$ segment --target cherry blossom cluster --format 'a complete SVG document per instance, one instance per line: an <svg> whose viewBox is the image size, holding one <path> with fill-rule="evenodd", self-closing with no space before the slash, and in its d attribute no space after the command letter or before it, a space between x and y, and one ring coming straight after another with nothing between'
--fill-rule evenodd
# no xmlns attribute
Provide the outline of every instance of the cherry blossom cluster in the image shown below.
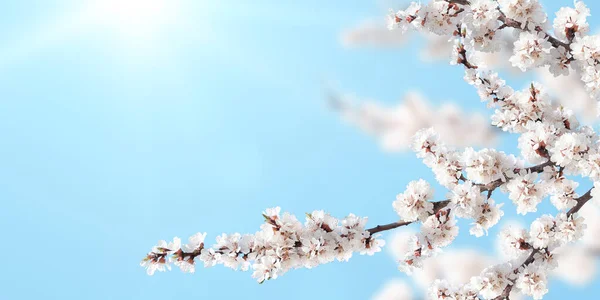
<svg viewBox="0 0 600 300"><path fill-rule="evenodd" d="M546 66L554 76L567 75L572 71L578 72L590 95L597 100L600 99L600 76L597 65L600 52L600 37L588 35L589 27L586 19L591 13L582 1L575 1L574 7L563 7L558 11L552 25L538 0L434 0L427 4L413 3L405 10L391 13L388 17L388 28L405 31L410 27L442 36L462 35L466 38L463 46L473 53L473 57L478 52L490 53L500 50L505 42L501 32L505 29L514 29L517 36L509 62L515 67L525 71ZM545 29L552 26L554 35L550 35Z"/></svg>
<svg viewBox="0 0 600 300"><path fill-rule="evenodd" d="M453 284L445 280L436 280L430 288L428 292L431 299L492 299L505 299L509 294L514 286L523 294L531 296L535 299L541 299L547 292L549 272L557 268L558 263L552 252L569 243L580 239L586 226L583 222L583 218L575 216L571 213L560 213L555 217L544 215L534 221L528 231L522 228L508 227L500 233L500 243L505 254L512 260L486 268L477 276L472 276L467 284Z"/></svg>
<svg viewBox="0 0 600 300"><path fill-rule="evenodd" d="M198 233L189 238L188 244L181 244L181 240L176 236L172 242L160 241L142 261L140 265L147 269L147 273L151 275L156 271L171 270L171 262L185 272L193 273L197 263L202 263L206 268L221 264L234 270L253 271L252 277L261 283L267 280L277 278L291 269L302 268L312 268L325 263L349 260L355 252L370 255L380 251L385 242L365 228L367 218L362 218L351 214L343 219L339 220L322 211L315 211L307 215L304 225L293 215L288 213L280 214L280 207L265 210L263 214L265 221L258 233L242 235L238 233L218 235L216 244L211 247L205 247L204 240L207 233Z"/></svg>
<svg viewBox="0 0 600 300"><path fill-rule="evenodd" d="M582 3L576 2L576 9L562 9L557 15L554 31L561 31L565 42L543 31L546 16L538 2L533 0L475 0L470 1L433 1L426 5L414 3L406 10L395 13L390 17L390 27L405 30L410 27L440 35L446 35L455 40L451 63L463 65L466 69L465 80L476 88L481 99L496 109L491 123L505 131L522 134L518 145L526 162L539 164L525 169L524 161L492 149L475 150L468 148L461 153L444 147L430 130L419 132L415 138L414 150L433 171L440 183L451 190L449 197L450 202L445 208L450 219L454 216L476 220L470 234L481 236L503 216L499 206L490 198L496 187L507 193L520 214L535 212L538 204L547 196L560 212L556 217L545 215L533 222L529 231L504 232L503 237L513 246L507 251L523 255L509 262L488 268L478 277L474 277L469 284L453 286L442 280L434 282L429 295L434 299L501 299L507 297L514 286L523 293L539 300L547 291L546 273L555 267L552 251L569 242L579 239L585 226L576 213L591 197L591 191L581 196L576 193L577 183L566 178L564 174L583 176L597 180L598 135L588 126L580 126L572 112L561 107L553 106L541 85L533 83L525 90L515 91L493 72L485 70L485 66L477 63L474 51L493 51L498 48L494 43L495 32L510 27L520 31L510 62L523 70L535 67L550 66L550 71L558 75L571 68L571 44L591 38L583 35L588 27L584 19L590 14ZM424 203L432 192L428 190L429 186L420 182L412 182L404 194L399 195L394 207L401 217L410 219L430 213L431 206ZM421 216L423 227L413 240L414 245L401 261L400 269L410 272L422 264L421 260L435 253L449 242L436 242ZM454 238L457 229L451 227L455 222L447 222L445 237Z"/></svg>
<svg viewBox="0 0 600 300"><path fill-rule="evenodd" d="M586 122L596 122L596 113L598 109L598 103L589 94L586 90L586 84L581 79L586 73L579 67L568 69L564 68L554 69L550 73L550 68L540 68L532 69L525 73L518 67L513 67L509 60L515 49L515 43L519 36L520 29L515 29L505 26L500 30L496 30L493 35L493 42L502 46L492 52L478 51L471 49L471 55L476 57L475 61L498 70L505 70L515 77L520 78L522 74L532 74L552 92L553 101L561 104L576 112ZM343 32L341 38L345 46L362 47L395 48L412 44L413 37L411 31L403 32L399 30L388 30L382 25L372 21L359 23L360 24ZM583 3L578 1L571 7L561 8L556 17L553 32L557 40L564 41L572 40L576 34L580 36L590 31L585 19L589 16L589 11ZM453 45L446 36L421 31L421 36L425 41L423 48L419 50L419 54L424 62L443 61L449 60ZM481 13L480 18L476 13L474 16L475 20L467 20L471 22L479 22L485 13L499 14L499 10L490 10L489 7L497 7L497 5L489 1L471 2L471 9ZM394 15L391 13L388 24L395 28ZM445 138L449 133L438 131L447 142L454 142ZM537 2L530 2L525 8L534 4L538 7ZM555 67L566 64L554 64ZM577 65L576 61L572 61L573 65ZM482 10L482 6L489 8ZM547 27L551 22L546 22Z"/></svg>
<svg viewBox="0 0 600 300"><path fill-rule="evenodd" d="M177 237L172 242L160 241L142 262L149 274L170 269L171 262L186 272L194 272L196 263L202 262L206 267L222 264L233 269L252 270L254 278L261 283L296 268L310 268L333 261L346 261L356 252L370 255L380 251L384 243L375 234L413 223L420 223L420 230L411 236L399 260L399 269L412 274L454 241L458 234L457 218L471 220L470 234L480 238L503 217L502 204L491 198L498 191L507 194L519 214L533 213L547 197L557 210L556 215L543 215L533 221L528 229L513 227L503 230L499 237L501 247L508 260L484 269L481 273L460 284L441 279L434 281L428 292L430 299L506 299L514 290L539 300L548 292L548 274L558 266L557 258L565 246L582 238L586 225L579 211L591 198L600 199L600 164L599 137L591 127L581 125L570 110L554 105L543 86L534 82L522 90L515 90L478 60L475 54L479 51L495 51L502 47L501 31L511 27L518 35L509 62L523 70L545 66L556 75L568 73L573 68L589 69L582 78L591 93L595 94L600 78L596 78L596 37L586 35L588 10L581 2L575 2L575 7L560 9L554 22L554 37L546 31L547 17L538 0L435 0L426 4L412 3L407 9L392 14L389 18L390 28L403 31L413 28L454 40L451 63L465 67L465 81L476 88L479 98L495 110L490 123L505 131L519 134L520 157L492 149L455 149L446 145L432 128L420 130L415 134L411 145L416 154L433 172L437 181L448 190L446 200L434 201L434 189L424 180L411 181L391 204L401 220L367 229L366 219L351 215L339 220L321 211L308 214L303 225L294 215L280 212L280 208L268 209L263 214L265 221L259 232L250 235L222 234L213 247L204 247L205 234L195 234L185 246ZM575 177L590 178L595 187L580 195Z"/></svg>
<svg viewBox="0 0 600 300"><path fill-rule="evenodd" d="M469 248L449 249L425 261L420 269L416 269L410 278L415 283L417 288L427 294L432 284L437 280L444 280L449 285L458 288L463 284L470 283L472 278L479 277L483 270L490 266L502 265L506 260L513 260L527 254L529 233L518 220L505 221L496 240L496 249L499 255L494 257L488 252L484 252ZM591 283L597 274L596 260L599 253L600 245L597 240L597 235L600 229L600 206L587 206L579 214L585 218L586 227L584 235L578 243L571 245L564 245L552 251L558 266L546 277L553 279L559 279L567 283L578 286ZM421 299L415 296L416 292L403 279L395 278L387 281L374 295L372 299L377 300L408 300ZM414 233L410 228L393 233L386 245L388 252L396 259L401 259L403 254L407 252L409 244ZM510 299L523 299L518 289L513 289L509 295ZM478 283L482 281L481 277L477 279Z"/></svg>

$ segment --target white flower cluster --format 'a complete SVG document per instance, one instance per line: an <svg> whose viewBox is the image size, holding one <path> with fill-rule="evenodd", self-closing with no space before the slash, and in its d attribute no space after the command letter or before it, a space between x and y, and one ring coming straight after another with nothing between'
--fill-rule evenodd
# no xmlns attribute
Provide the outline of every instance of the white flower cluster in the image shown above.
<svg viewBox="0 0 600 300"><path fill-rule="evenodd" d="M584 3L580 1L574 1L574 8L568 7L561 7L557 13L556 11L556 17L553 24L554 32L556 37L562 40L571 41L576 37L582 37L589 32L589 25L587 22L587 17L590 16L590 11Z"/></svg>
<svg viewBox="0 0 600 300"><path fill-rule="evenodd" d="M514 44L514 54L509 60L513 66L525 71L531 68L534 68L542 66L546 64L553 48L551 44L547 41L544 33L533 31L535 32L521 32L518 39Z"/></svg>
<svg viewBox="0 0 600 300"><path fill-rule="evenodd" d="M449 209L442 209L430 216L422 223L421 232L413 236L409 244L409 251L404 256L400 262L399 270L410 274L414 269L422 267L425 259L437 253L439 249L448 245L455 239L458 234L458 226L456 226L456 222Z"/></svg>
<svg viewBox="0 0 600 300"><path fill-rule="evenodd" d="M428 183L422 180L410 182L404 192L398 195L393 207L403 221L414 221L418 220L422 222L421 231L413 237L405 254L400 261L400 269L409 273L422 265L424 259L438 253L439 249L448 245L458 235L458 229L454 216L473 220L470 234L480 237L487 233L488 229L497 223L503 214L500 209L503 204L496 204L494 200L481 194L485 185L497 180L500 186L508 177L514 174L514 169L522 167L514 157L487 149L477 152L470 148L460 152L450 149L441 143L432 129L425 129L418 132L414 139L413 148L417 154L434 172L439 182L452 190L448 195L449 201L436 203L437 207L430 201L433 196L433 191ZM466 173L468 180L463 176L463 168Z"/></svg>
<svg viewBox="0 0 600 300"><path fill-rule="evenodd" d="M517 207L517 213L524 215L529 212L537 212L537 206L545 195L541 186L535 182L537 175L536 173L527 173L516 177L506 185L506 188L509 192L509 198L514 202Z"/></svg>
<svg viewBox="0 0 600 300"><path fill-rule="evenodd" d="M405 192L397 195L396 199L393 203L394 208L403 221L414 221L418 220L425 221L433 212L433 203L429 202L433 197L433 190L427 182L422 179L418 181L413 181L408 184Z"/></svg>
<svg viewBox="0 0 600 300"><path fill-rule="evenodd" d="M463 24L468 35L472 37L469 41L472 48L477 50L486 52L497 51L503 46L504 42L496 33L496 31L499 25L498 19L500 16L500 11L497 9L498 5L494 0L476 0L475 1L471 1L470 10L468 10L464 18Z"/></svg>
<svg viewBox="0 0 600 300"><path fill-rule="evenodd" d="M424 162L434 173L438 182L447 188L451 188L456 185L461 177L463 168L463 163L461 160L460 153L446 146L441 142L438 134L431 128L419 130L413 137L412 149L416 152L418 158L422 158Z"/></svg>
<svg viewBox="0 0 600 300"><path fill-rule="evenodd" d="M399 269L409 273L423 266L426 259L436 255L459 235L456 217L473 220L470 234L481 237L502 218L501 204L496 204L491 194L498 190L507 193L520 214L535 212L539 203L549 196L551 202L559 211L556 216L544 215L532 222L529 229L510 228L500 233L500 245L510 260L487 268L461 286L445 280L435 280L428 293L432 299L484 299L506 298L515 290L538 300L548 292L548 274L559 266L554 253L566 245L582 238L585 225L578 211L592 198L600 198L600 164L599 137L591 127L580 126L571 111L553 105L541 85L534 83L522 91L514 91L495 72L487 71L473 59L472 51L494 51L494 36L504 28L512 28L520 33L510 61L521 69L550 65L550 69L561 74L575 65L587 70L583 79L592 93L600 84L600 38L586 35L588 9L577 1L574 9L565 9L558 12L555 29L565 33L554 38L544 31L546 16L537 0L435 0L426 5L414 3L407 9L390 15L390 27L405 29L412 27L438 35L445 35L455 40L452 63L466 67L465 80L476 88L481 99L496 108L491 123L506 131L521 134L519 145L522 155L533 166L525 167L525 161L493 149L475 150L469 147L460 152L444 145L433 129L422 129L415 134L412 149L434 173L437 181L449 190L448 200L432 202L434 190L424 180L412 181L392 204L402 221L365 230L366 219L351 215L339 221L321 210L308 214L304 225L289 213L280 214L280 208L269 209L263 214L265 221L259 232L251 235L220 235L214 247L204 247L205 234L193 235L186 246L176 237L171 243L160 241L141 263L150 273L169 269L172 262L186 272L193 272L197 261L208 267L221 264L234 269L253 270L253 277L260 282L275 278L294 268L312 268L335 260L346 261L356 252L370 255L381 250L384 242L371 234L416 222L421 222L420 231L411 237L400 258ZM580 196L576 191L579 184L566 175L593 179L595 187Z"/></svg>
<svg viewBox="0 0 600 300"><path fill-rule="evenodd" d="M485 185L498 180L503 182L507 181L507 176L513 176L513 170L522 167L522 162L518 161L513 155L506 155L505 153L491 149L485 149L478 151L476 151L471 148L467 148L464 153L465 171L469 179L477 183Z"/></svg>
<svg viewBox="0 0 600 300"><path fill-rule="evenodd" d="M493 41L494 32L510 26L520 33L509 62L523 70L549 65L553 74L567 74L573 60L583 61L595 67L600 57L600 44L596 47L595 37L584 36L587 31L586 17L590 14L585 5L575 2L576 9L563 9L557 15L555 30L561 30L565 34L553 37L543 31L546 16L537 0L501 0L497 1L449 1L449 6L458 5L463 11L455 17L464 19L448 21L447 26L456 26L452 64L461 64L466 68L465 80L476 88L481 99L496 109L492 118L492 124L506 131L522 134L518 142L524 159L538 166L524 168L524 161L492 149L475 150L468 148L462 153L446 148L431 131L420 131L415 137L413 148L436 175L437 180L452 191L449 195L450 203L434 214L445 213L477 220L470 233L480 237L489 226L496 224L502 213L491 198L491 192L498 188L507 193L521 215L537 211L537 206L546 196L560 212L556 217L544 215L532 223L529 231L515 229L503 232L500 237L505 241L503 248L513 260L484 270L480 276L473 278L468 285L457 286L441 280L434 283L429 294L432 299L469 299L507 297L513 287L539 300L547 291L547 272L557 267L552 251L563 245L581 238L585 226L576 214L582 204L589 200L591 192L581 197L576 193L577 183L565 178L565 174L589 177L596 181L600 172L597 134L590 127L580 126L571 111L552 105L546 92L540 84L532 83L526 90L514 91L494 72L484 70L473 54L477 51L494 51L495 47L486 47L481 32ZM433 254L447 243L428 244L431 233L423 227L420 233L414 238L407 254L401 261L400 269L409 272L422 264L422 259ZM419 6L405 22L404 26L411 24L418 29L451 38L447 31L425 22L440 4L435 1ZM600 84L599 76L590 80L595 84ZM579 40L585 41L584 46L576 46ZM401 217L406 216L406 211L398 211ZM426 17L419 13L427 10ZM489 192L486 198L482 192ZM593 195L600 194L594 189Z"/></svg>
<svg viewBox="0 0 600 300"><path fill-rule="evenodd" d="M513 271L514 267L501 261L527 257L531 251L529 230L509 220L502 229L496 241L501 257L491 257L486 253L472 249L449 249L440 254L425 261L422 268L415 271L411 278L419 289L429 290L436 280L445 280L449 285L459 289L462 284L469 283L471 287L480 290L481 298L492 299L501 294L506 286L514 283L505 276ZM581 212L581 216L585 218L586 228L580 243L573 245L564 245L552 251L553 257L557 262L558 266L550 272L546 272L542 275L551 279L557 278L570 284L580 286L592 282L597 274L596 263L597 255L595 250L600 248L597 236L600 229L600 206L587 206ZM395 300L399 299L408 300L416 299L413 292L399 278L386 283L382 289L373 299L382 300ZM402 230L394 233L387 246L389 251L396 259L400 259L397 254L405 253L411 236L410 230ZM510 292L510 299L521 299L520 291L516 288ZM494 267L485 268L491 265Z"/></svg>
<svg viewBox="0 0 600 300"><path fill-rule="evenodd" d="M542 26L546 22L547 18L546 14L543 9L538 0L497 0L500 6L500 10L509 18L521 23L521 28L532 30L538 26Z"/></svg>
<svg viewBox="0 0 600 300"><path fill-rule="evenodd" d="M547 292L548 272L557 267L556 261L550 253L556 248L581 238L586 227L582 217L567 216L564 212L555 217L545 215L532 222L530 232L521 229L510 227L502 231L500 235L502 248L507 256L514 259L509 262L500 264L484 269L479 276L472 277L468 283L463 285L452 285L445 281L437 281L431 287L429 292L431 299L476 299L480 296L484 299L494 299L501 296L508 286L514 286L523 294L531 296L535 299L541 299ZM529 256L524 264L519 263L527 256ZM533 248L533 254L529 254Z"/></svg>
<svg viewBox="0 0 600 300"><path fill-rule="evenodd" d="M553 24L555 37L544 31L547 21L547 16L538 0L501 0L443 1L435 0L427 4L412 4L408 9L392 13L388 17L388 28L393 29L400 27L404 31L410 27L452 39L457 36L462 40L455 49L452 59L453 63L463 63L467 60L475 60L479 53L489 53L501 50L504 45L501 32L506 28L515 28L519 38L514 42L513 53L509 60L513 66L524 71L547 66L549 71L556 76L569 74L572 69L576 69L591 96L596 99L600 100L600 72L598 67L600 54L600 37L588 35L589 27L586 19L591 13L582 1L575 1L574 7L563 7L557 12Z"/></svg>
<svg viewBox="0 0 600 300"><path fill-rule="evenodd" d="M206 268L220 264L233 269L253 270L252 277L261 283L267 280L276 278L291 269L300 268L312 268L335 260L346 261L356 252L371 255L380 251L385 242L365 229L367 219L350 214L343 219L339 220L321 211L315 211L307 215L304 225L293 215L286 213L280 214L280 207L269 209L263 214L265 221L260 231L252 235L226 234L217 237L217 242L213 247L205 248L204 243L205 234L197 234L191 237L188 244L182 246L180 239L176 237L171 243L160 241L141 263L150 276L156 271L170 270L170 263L173 263L185 272L194 272L196 262L202 262Z"/></svg>

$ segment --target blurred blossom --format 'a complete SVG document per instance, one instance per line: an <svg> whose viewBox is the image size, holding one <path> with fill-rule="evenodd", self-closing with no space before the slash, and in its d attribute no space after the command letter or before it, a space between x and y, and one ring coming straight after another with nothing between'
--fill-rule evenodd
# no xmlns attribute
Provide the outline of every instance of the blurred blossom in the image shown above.
<svg viewBox="0 0 600 300"><path fill-rule="evenodd" d="M395 231L392 235L386 242L388 251L396 261L400 260L400 259L404 258L404 254L408 252L411 248L410 243L411 238L416 232L407 228L405 230Z"/></svg>
<svg viewBox="0 0 600 300"><path fill-rule="evenodd" d="M440 254L425 261L422 269L417 269L412 277L421 288L426 289L432 284L435 279L446 279L452 284L463 284L469 281L472 276L478 275L486 267L493 263L493 259L482 254L472 249L460 249L456 250L447 250ZM403 259L402 254L407 252L410 247L409 242L411 238L416 232L407 230L405 231L399 231L395 233L388 239L389 243L387 244L390 252L395 260Z"/></svg>
<svg viewBox="0 0 600 300"><path fill-rule="evenodd" d="M452 51L454 44L447 39L447 37L437 35L430 33L422 35L425 37L425 47L420 51L419 51L421 59L426 62L432 62L443 61L445 62L450 60Z"/></svg>
<svg viewBox="0 0 600 300"><path fill-rule="evenodd" d="M582 117L584 121L591 122L596 118L597 106L597 101L591 98L585 89L585 85L580 79L580 74L573 72L566 76L555 77L547 69L539 69L535 71L541 83L548 88L558 103L573 110Z"/></svg>
<svg viewBox="0 0 600 300"><path fill-rule="evenodd" d="M505 220L502 224L498 238L495 239L495 243L496 253L501 261L508 261L514 258L507 254L504 248L503 249L504 244L504 240L500 237L502 233L510 230L516 230L526 228L522 223L516 220Z"/></svg>
<svg viewBox="0 0 600 300"><path fill-rule="evenodd" d="M582 239L582 244L592 251L598 252L600 249L600 239L598 238L600 235L600 209L595 205L589 205L580 210L579 214L585 219L585 223L587 226L584 235Z"/></svg>
<svg viewBox="0 0 600 300"><path fill-rule="evenodd" d="M393 107L387 107L377 102L369 101L358 104L346 97L331 97L331 103L333 108L338 111L343 118L369 134L377 138L382 148L387 151L392 152L404 151L409 149L413 136L419 129L433 127L439 134L444 142L451 146L461 147L470 145L481 146L487 146L492 145L496 137L496 132L489 124L486 117L480 114L464 112L454 104L446 103L434 108L417 92L412 92L406 94L400 103Z"/></svg>
<svg viewBox="0 0 600 300"><path fill-rule="evenodd" d="M387 48L404 46L409 38L408 34L403 34L398 31L391 31L386 28L385 22L382 19L378 21L365 21L354 27L344 31L341 35L341 41L344 46L352 48L367 47L383 47Z"/></svg>
<svg viewBox="0 0 600 300"><path fill-rule="evenodd" d="M582 286L590 283L594 278L596 274L596 256L584 246L580 245L576 245L565 247L556 251L558 266L553 272L553 275L570 284Z"/></svg>
<svg viewBox="0 0 600 300"><path fill-rule="evenodd" d="M463 284L468 283L471 277L479 275L482 270L493 263L493 259L482 254L472 249L462 249L458 250L449 250L442 253L437 256L425 261L422 270L416 270L413 278L418 285L425 290L431 286L436 279L442 279L446 280L451 284Z"/></svg>
<svg viewBox="0 0 600 300"><path fill-rule="evenodd" d="M411 287L403 281L399 279L392 279L385 283L381 289L372 298L372 300L413 300L413 295Z"/></svg>

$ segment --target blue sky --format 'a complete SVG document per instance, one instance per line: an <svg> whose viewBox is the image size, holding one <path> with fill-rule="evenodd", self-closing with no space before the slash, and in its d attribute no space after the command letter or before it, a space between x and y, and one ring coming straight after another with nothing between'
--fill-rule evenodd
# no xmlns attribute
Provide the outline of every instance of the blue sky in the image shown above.
<svg viewBox="0 0 600 300"><path fill-rule="evenodd" d="M372 257L355 256L349 263L334 263L311 270L291 271L279 279L259 286L248 274L223 268L199 269L193 276L176 271L147 276L138 262L156 241L206 230L210 241L223 232L255 232L262 221L260 213L267 207L278 206L297 215L320 208L340 217L353 213L369 217L372 225L391 222L397 218L390 204L410 180L421 178L434 181L430 171L410 153L384 154L373 140L341 122L324 104L323 82L335 81L343 90L393 103L407 90L421 90L434 104L451 99L468 111L487 112L471 87L462 81L462 69L444 64L421 64L418 59L418 46L392 50L374 49L347 50L339 44L339 32L367 18L383 16L388 5L382 1L299 1L180 1L179 14L146 32L124 31L119 22L92 23L81 15L82 1L27 1L0 1L3 16L0 20L0 135L2 139L0 150L0 225L5 247L1 299L173 299L178 298L367 299L389 278L401 276L392 258L384 252ZM463 229L456 246L490 250L492 237L476 240ZM569 295L575 298L600 292L598 279L588 288L568 288ZM553 281L548 299L565 298L567 285ZM515 137L504 136L500 149L514 151ZM551 10L571 1L551 1ZM600 4L588 2L594 16ZM514 208L507 204L507 216L514 216ZM438 198L446 193L438 187Z"/></svg>

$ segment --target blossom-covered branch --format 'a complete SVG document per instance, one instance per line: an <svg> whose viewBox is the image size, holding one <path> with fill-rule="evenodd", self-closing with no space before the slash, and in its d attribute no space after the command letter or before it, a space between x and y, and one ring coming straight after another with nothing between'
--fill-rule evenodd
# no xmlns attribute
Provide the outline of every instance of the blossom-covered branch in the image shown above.
<svg viewBox="0 0 600 300"><path fill-rule="evenodd" d="M578 203L573 207L564 215L559 216L559 222L553 221L552 225L546 224L538 225L543 222L541 218L537 220L531 226L543 227L543 233L549 236L554 235L564 235L567 239L573 239L581 237L583 233L576 230L582 230L582 227L578 228L576 222L582 222L581 218L573 220L573 214L577 213L582 208L584 204L591 200L591 188L583 195L574 200ZM519 245L519 250L533 249L524 261L513 270L512 274L518 274L536 262L538 259L542 261L541 264L549 262L542 262L553 259L552 254L547 246L543 248L536 248L523 240ZM538 278L540 274L532 272L520 278L521 282L519 284L530 290L534 296L542 296L547 290L543 281ZM510 278L511 273L505 274L511 283L506 286L500 295L494 298L494 300L508 299L517 279L516 277ZM568 232L557 232L560 230L568 230ZM564 220L572 220L566 222Z"/></svg>
<svg viewBox="0 0 600 300"><path fill-rule="evenodd" d="M409 182L404 192L398 194L392 205L401 220L367 229L367 219L351 214L339 220L320 210L307 214L304 224L290 213L281 213L279 208L267 209L263 215L265 222L255 234L222 234L215 245L206 248L204 242L205 234L195 234L185 246L177 237L172 242L160 241L141 263L150 274L170 268L171 261L185 271L194 272L196 263L203 263L206 268L220 263L234 269L253 270L253 277L260 282L275 278L294 268L311 268L333 261L347 261L355 253L372 255L380 250L384 243L377 233L420 222L420 230L412 236L400 260L399 269L410 274L452 243L458 234L457 217L472 221L469 233L476 237L484 236L503 216L502 203L496 203L495 194L504 193L514 204L518 214L536 213L539 203L548 198L557 211L557 215L543 215L532 222L529 229L510 227L500 233L501 246L510 261L488 267L464 284L456 285L444 280L435 280L428 293L431 299L505 299L514 289L540 300L547 292L547 274L557 266L555 253L568 244L581 238L586 227L583 217L577 212L592 198L600 198L600 137L590 126L581 126L571 110L554 105L543 86L534 82L522 90L515 90L477 59L475 53L496 51L500 46L496 33L509 27L520 31L510 63L524 70L548 65L551 72L562 74L576 67L584 70L582 79L592 94L596 95L600 86L600 72L596 71L600 56L600 38L587 35L589 10L580 2L575 2L575 8L562 8L554 22L554 38L543 30L547 18L537 0L434 0L427 4L412 3L408 9L390 15L391 27L406 30L411 28L454 39L451 63L465 67L465 82L475 87L480 98L494 109L491 124L507 132L518 134L519 157L493 149L455 149L444 144L437 133L431 128L418 131L412 141L412 149L433 172L438 183L448 190L445 201L432 202L434 191L430 184L422 179ZM594 182L594 187L582 195L576 193L579 183L573 179L584 177Z"/></svg>

